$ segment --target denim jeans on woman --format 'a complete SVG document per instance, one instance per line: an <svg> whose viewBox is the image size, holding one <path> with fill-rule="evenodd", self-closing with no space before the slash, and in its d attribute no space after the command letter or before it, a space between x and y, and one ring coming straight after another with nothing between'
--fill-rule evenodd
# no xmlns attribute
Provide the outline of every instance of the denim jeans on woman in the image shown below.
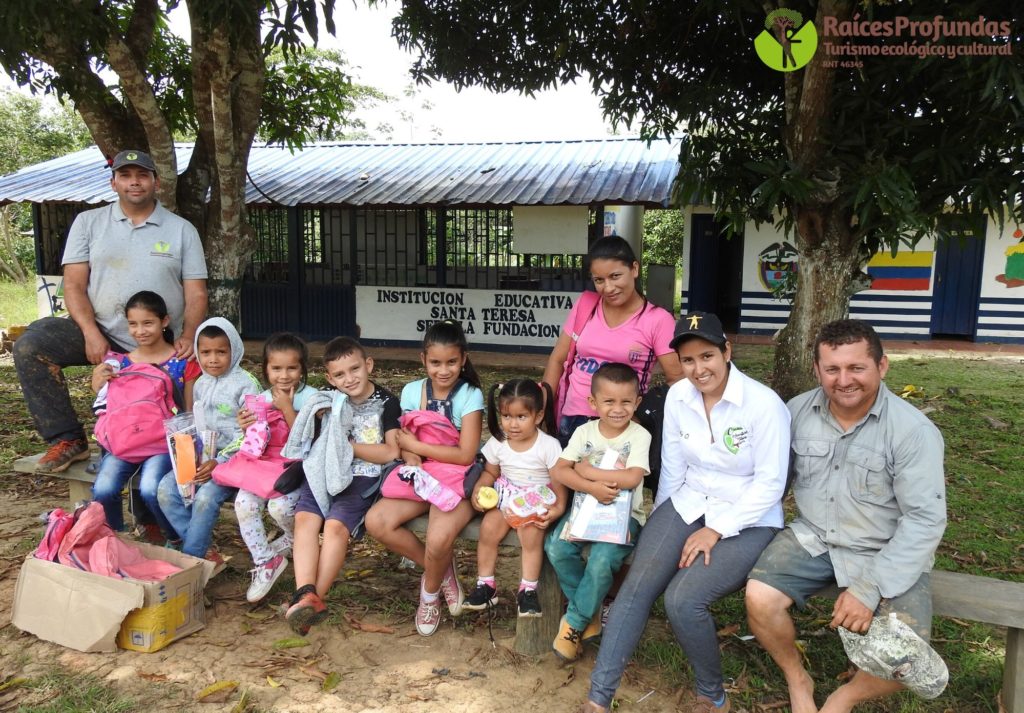
<svg viewBox="0 0 1024 713"><path fill-rule="evenodd" d="M92 487L93 498L102 504L108 523L113 530L120 531L124 529L124 521L122 499L122 492L126 483L138 471L139 489L142 499L165 536L173 535L174 531L171 525L161 511L158 495L158 488L162 478L171 467L170 455L166 454L155 455L145 460L140 464L125 461L107 452L100 462L95 481Z"/></svg>
<svg viewBox="0 0 1024 713"><path fill-rule="evenodd" d="M237 489L219 485L211 480L202 484L197 488L192 505L186 505L180 494L174 471L167 473L160 482L158 494L160 507L174 529L183 541L182 552L200 558L205 557L211 545L213 529L217 522L222 504L237 494Z"/></svg>
<svg viewBox="0 0 1024 713"><path fill-rule="evenodd" d="M609 708L623 672L642 634L653 603L663 592L669 622L694 671L697 693L712 700L718 700L724 693L716 625L709 611L710 604L744 586L748 573L777 530L770 527L750 527L732 537L720 540L712 549L710 565L705 566L701 555L685 570L678 567L683 546L689 536L704 526L703 516L688 526L677 513L670 500L666 500L652 514L641 532L632 564L612 606L591 678L590 701Z"/></svg>

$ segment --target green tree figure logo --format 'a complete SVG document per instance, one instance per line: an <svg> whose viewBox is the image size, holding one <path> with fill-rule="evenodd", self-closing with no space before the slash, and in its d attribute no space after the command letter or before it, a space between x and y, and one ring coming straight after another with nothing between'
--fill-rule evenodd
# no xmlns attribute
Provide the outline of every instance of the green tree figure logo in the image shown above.
<svg viewBox="0 0 1024 713"><path fill-rule="evenodd" d="M818 34L812 22L804 22L802 14L789 8L780 8L768 13L765 22L765 29L756 37L754 42L756 51L759 57L767 66L778 71L789 72L802 68L811 60L817 48L818 42Z"/></svg>

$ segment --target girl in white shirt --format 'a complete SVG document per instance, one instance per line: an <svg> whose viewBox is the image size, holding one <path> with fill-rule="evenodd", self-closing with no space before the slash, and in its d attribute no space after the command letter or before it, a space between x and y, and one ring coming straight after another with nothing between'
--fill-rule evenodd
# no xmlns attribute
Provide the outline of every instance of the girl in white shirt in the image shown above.
<svg viewBox="0 0 1024 713"><path fill-rule="evenodd" d="M679 319L671 345L677 352L685 378L670 389L665 404L661 478L653 512L640 535L631 568L614 602L592 676L589 699L582 709L593 713L609 710L624 669L637 644L654 601L664 592L666 612L674 632L694 670L696 689L690 711L723 713L731 708L723 686L717 628L708 608L713 602L743 587L748 573L784 521L781 501L787 477L790 441L790 413L781 399L769 388L744 375L731 362L731 346L716 315L696 311Z"/></svg>
<svg viewBox="0 0 1024 713"><path fill-rule="evenodd" d="M554 428L553 398L549 387L545 395L541 385L528 379L516 379L492 387L489 395L488 426L492 435L481 451L487 464L472 494L471 502L478 511L485 511L478 498L482 487L495 487L499 494L498 505L483 516L477 552L478 574L475 589L463 605L464 609L481 610L497 604L495 572L499 544L514 526L520 541L522 552L522 576L516 596L518 617L540 617L542 613L537 588L544 557L543 541L549 524L558 522L566 507L567 493L565 487L551 480L550 471L561 455L561 445L550 433Z"/></svg>

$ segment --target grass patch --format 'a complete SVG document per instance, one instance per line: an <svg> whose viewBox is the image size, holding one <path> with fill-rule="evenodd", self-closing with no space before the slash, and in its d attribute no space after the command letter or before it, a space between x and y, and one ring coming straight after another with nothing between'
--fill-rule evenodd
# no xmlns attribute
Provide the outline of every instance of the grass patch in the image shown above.
<svg viewBox="0 0 1024 713"><path fill-rule="evenodd" d="M15 325L26 325L38 317L36 301L35 286L37 282L34 277L24 284L0 281L0 327L4 328Z"/></svg>
<svg viewBox="0 0 1024 713"><path fill-rule="evenodd" d="M19 713L78 713L82 711L93 713L129 713L142 709L142 702L123 695L91 674L75 673L55 670L26 684L26 689L32 692L18 708ZM40 703L33 703L32 698L39 699Z"/></svg>

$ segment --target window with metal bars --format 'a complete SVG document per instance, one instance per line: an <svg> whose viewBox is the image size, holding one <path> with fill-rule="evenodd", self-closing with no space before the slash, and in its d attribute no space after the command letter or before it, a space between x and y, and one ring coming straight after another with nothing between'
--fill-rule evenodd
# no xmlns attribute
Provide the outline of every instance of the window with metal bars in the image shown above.
<svg viewBox="0 0 1024 713"><path fill-rule="evenodd" d="M480 289L579 290L584 287L583 254L524 254L514 251L511 208L465 209L301 208L299 215L306 285L350 284L396 286L453 287ZM288 262L287 209L251 208L250 217L258 239L250 273L253 279L275 282L287 281Z"/></svg>
<svg viewBox="0 0 1024 713"><path fill-rule="evenodd" d="M98 207L85 203L47 203L33 205L35 238L39 246L41 261L41 274L58 275L62 273L61 262L70 227L79 213Z"/></svg>

